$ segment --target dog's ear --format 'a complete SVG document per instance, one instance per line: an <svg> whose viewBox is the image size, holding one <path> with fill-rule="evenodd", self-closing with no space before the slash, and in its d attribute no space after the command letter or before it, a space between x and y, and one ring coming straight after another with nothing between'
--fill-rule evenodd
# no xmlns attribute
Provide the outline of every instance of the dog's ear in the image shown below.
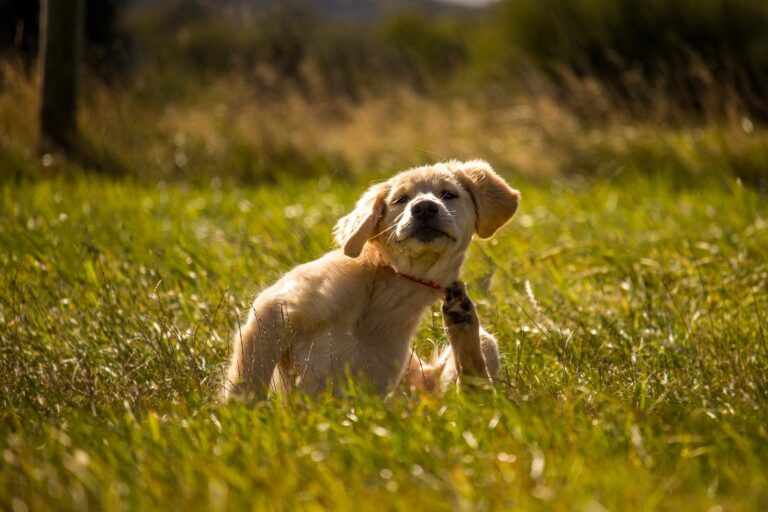
<svg viewBox="0 0 768 512"><path fill-rule="evenodd" d="M493 170L489 164L481 160L475 160L462 163L455 163L454 171L461 182L469 192L473 200L476 213L476 222L475 231L480 238L489 238L512 217L517 210L520 196L520 192L512 188L497 174Z"/></svg>
<svg viewBox="0 0 768 512"><path fill-rule="evenodd" d="M340 219L334 228L334 237L346 256L353 257L359 256L366 242L374 235L384 211L384 200L389 188L388 183L380 183L370 187L358 201L353 211Z"/></svg>

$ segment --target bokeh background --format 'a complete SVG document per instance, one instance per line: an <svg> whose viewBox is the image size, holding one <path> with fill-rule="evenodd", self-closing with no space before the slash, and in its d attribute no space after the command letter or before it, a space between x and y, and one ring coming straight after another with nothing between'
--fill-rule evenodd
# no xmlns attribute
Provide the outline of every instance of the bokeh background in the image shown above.
<svg viewBox="0 0 768 512"><path fill-rule="evenodd" d="M85 0L84 48L80 77L79 129L83 145L79 164L100 172L150 179L263 181L281 174L342 177L375 171L384 172L439 159L480 157L535 179L569 176L603 177L632 172L671 174L682 183L706 175L735 176L765 189L765 159L768 147L762 126L768 114L768 8L762 0L615 0L516 0L458 3L418 0L334 0L273 2L261 0ZM36 150L38 2L27 0L0 1L0 170L6 178L41 174L68 163L48 157L44 167Z"/></svg>

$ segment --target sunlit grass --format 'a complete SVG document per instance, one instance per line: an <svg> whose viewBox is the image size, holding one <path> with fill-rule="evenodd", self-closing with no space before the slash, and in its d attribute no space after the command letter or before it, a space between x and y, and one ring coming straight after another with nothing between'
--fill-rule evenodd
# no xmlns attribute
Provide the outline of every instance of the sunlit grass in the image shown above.
<svg viewBox="0 0 768 512"><path fill-rule="evenodd" d="M590 509L756 510L768 506L767 366L768 362L768 213L764 196L728 177L681 187L665 179L622 176L595 185L573 180L537 185L507 173L524 197L519 216L492 241L474 243L463 272L484 324L498 335L505 364L496 396L449 396L436 400L397 394L386 399L355 391L348 399L297 400L284 404L218 406L216 396L233 329L253 295L295 264L319 256L331 247L330 228L366 185L323 178L258 187L167 185L154 186L81 177L2 186L0 201L0 504L15 510L108 508L281 509L498 509L522 508ZM441 336L436 308L420 329L418 346L425 351Z"/></svg>

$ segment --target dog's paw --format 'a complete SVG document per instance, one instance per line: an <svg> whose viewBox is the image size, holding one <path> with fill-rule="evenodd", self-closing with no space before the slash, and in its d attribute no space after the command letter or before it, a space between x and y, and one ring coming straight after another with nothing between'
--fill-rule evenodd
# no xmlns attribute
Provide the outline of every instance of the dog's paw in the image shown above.
<svg viewBox="0 0 768 512"><path fill-rule="evenodd" d="M477 325L478 321L474 305L471 299L467 296L466 291L465 284L459 280L446 287L442 307L443 320L445 328L458 327L465 327L473 325Z"/></svg>

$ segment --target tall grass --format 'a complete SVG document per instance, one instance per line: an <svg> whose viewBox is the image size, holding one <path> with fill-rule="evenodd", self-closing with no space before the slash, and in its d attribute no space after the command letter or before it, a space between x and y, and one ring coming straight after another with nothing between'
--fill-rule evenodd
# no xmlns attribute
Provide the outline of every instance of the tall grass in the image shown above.
<svg viewBox="0 0 768 512"><path fill-rule="evenodd" d="M706 180L680 190L665 180L640 177L590 185L567 180L539 186L507 173L525 195L519 218L491 241L474 243L463 273L485 326L497 334L503 359L502 380L495 395L449 395L439 400L398 392L386 399L355 390L345 399L294 400L285 405L221 406L215 403L232 332L254 294L295 264L317 257L331 246L330 228L364 186L317 180L282 180L278 186L151 186L83 177L4 186L0 195L0 428L0 505L12 509L155 508L434 508L438 509L587 508L759 509L767 505L766 363L768 213L763 197L733 181ZM417 347L424 353L443 341L436 308L420 328Z"/></svg>
<svg viewBox="0 0 768 512"><path fill-rule="evenodd" d="M84 166L148 181L234 181L248 183L275 181L286 171L296 176L330 176L343 179L371 171L406 167L448 158L472 158L482 155L501 169L509 169L533 179L545 180L560 176L605 177L649 172L670 177L683 186L707 177L738 178L763 190L768 186L764 163L768 155L768 140L763 124L744 116L713 122L685 122L677 124L640 121L614 105L603 105L587 79L572 86L573 96L594 107L593 117L563 105L557 92L545 88L536 93L427 96L397 85L384 94L369 95L356 103L330 97L317 98L289 90L278 95L255 91L243 75L228 75L205 83L149 74L137 77L136 82L110 87L95 79L86 81L80 117L82 136L90 148ZM36 150L36 106L35 77L7 64L2 69L3 88L0 92L0 157L2 177L15 179L54 173L67 163L54 156L41 159ZM168 80L182 84L173 98L166 96Z"/></svg>

